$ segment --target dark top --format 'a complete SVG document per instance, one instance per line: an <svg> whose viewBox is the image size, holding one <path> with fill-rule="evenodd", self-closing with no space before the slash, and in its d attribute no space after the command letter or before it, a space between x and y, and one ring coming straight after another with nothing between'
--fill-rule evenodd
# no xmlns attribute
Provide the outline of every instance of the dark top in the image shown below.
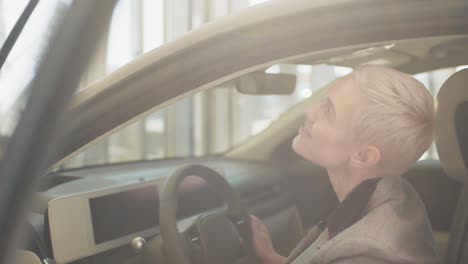
<svg viewBox="0 0 468 264"><path fill-rule="evenodd" d="M362 218L364 210L367 205L369 200L373 194L375 190L377 185L381 178L376 178L367 180L361 183L355 188L352 191L326 219L325 221L320 222L317 226L322 229L328 226L329 239L331 239L338 234Z"/></svg>

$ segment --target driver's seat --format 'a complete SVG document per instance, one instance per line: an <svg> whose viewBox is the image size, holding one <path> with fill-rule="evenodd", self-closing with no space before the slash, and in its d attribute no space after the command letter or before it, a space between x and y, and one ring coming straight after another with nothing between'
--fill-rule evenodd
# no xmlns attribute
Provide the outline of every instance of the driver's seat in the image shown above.
<svg viewBox="0 0 468 264"><path fill-rule="evenodd" d="M457 264L468 263L468 169L468 69L464 69L452 75L443 85L437 97L439 102L436 119L436 143L437 149L441 163L448 176L464 181L463 188L459 198L451 229L446 258L446 264Z"/></svg>

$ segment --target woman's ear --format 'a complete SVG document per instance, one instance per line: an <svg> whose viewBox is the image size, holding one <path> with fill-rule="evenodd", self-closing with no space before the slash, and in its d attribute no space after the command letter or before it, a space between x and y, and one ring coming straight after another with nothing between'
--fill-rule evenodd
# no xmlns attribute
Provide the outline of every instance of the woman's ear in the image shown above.
<svg viewBox="0 0 468 264"><path fill-rule="evenodd" d="M379 162L381 158L381 154L379 149L377 147L373 146L366 146L353 154L351 158L351 165L355 167L362 168L367 168L375 165Z"/></svg>

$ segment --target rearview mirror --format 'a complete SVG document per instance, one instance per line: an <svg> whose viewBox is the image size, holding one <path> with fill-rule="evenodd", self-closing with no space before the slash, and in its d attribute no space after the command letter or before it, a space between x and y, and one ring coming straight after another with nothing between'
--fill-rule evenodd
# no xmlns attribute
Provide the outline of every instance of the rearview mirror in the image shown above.
<svg viewBox="0 0 468 264"><path fill-rule="evenodd" d="M295 89L296 85L296 75L277 73L279 74L270 74L263 72L254 72L233 80L236 88L239 93L247 94L262 95L285 95L293 93Z"/></svg>

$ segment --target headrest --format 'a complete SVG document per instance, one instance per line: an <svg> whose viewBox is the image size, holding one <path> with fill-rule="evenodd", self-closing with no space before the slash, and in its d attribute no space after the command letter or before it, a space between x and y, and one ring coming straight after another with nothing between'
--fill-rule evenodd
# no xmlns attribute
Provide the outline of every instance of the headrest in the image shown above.
<svg viewBox="0 0 468 264"><path fill-rule="evenodd" d="M449 177L464 181L468 174L467 168L468 166L468 68L454 73L442 86L438 94L438 104L435 127L436 141L436 146L442 166Z"/></svg>

